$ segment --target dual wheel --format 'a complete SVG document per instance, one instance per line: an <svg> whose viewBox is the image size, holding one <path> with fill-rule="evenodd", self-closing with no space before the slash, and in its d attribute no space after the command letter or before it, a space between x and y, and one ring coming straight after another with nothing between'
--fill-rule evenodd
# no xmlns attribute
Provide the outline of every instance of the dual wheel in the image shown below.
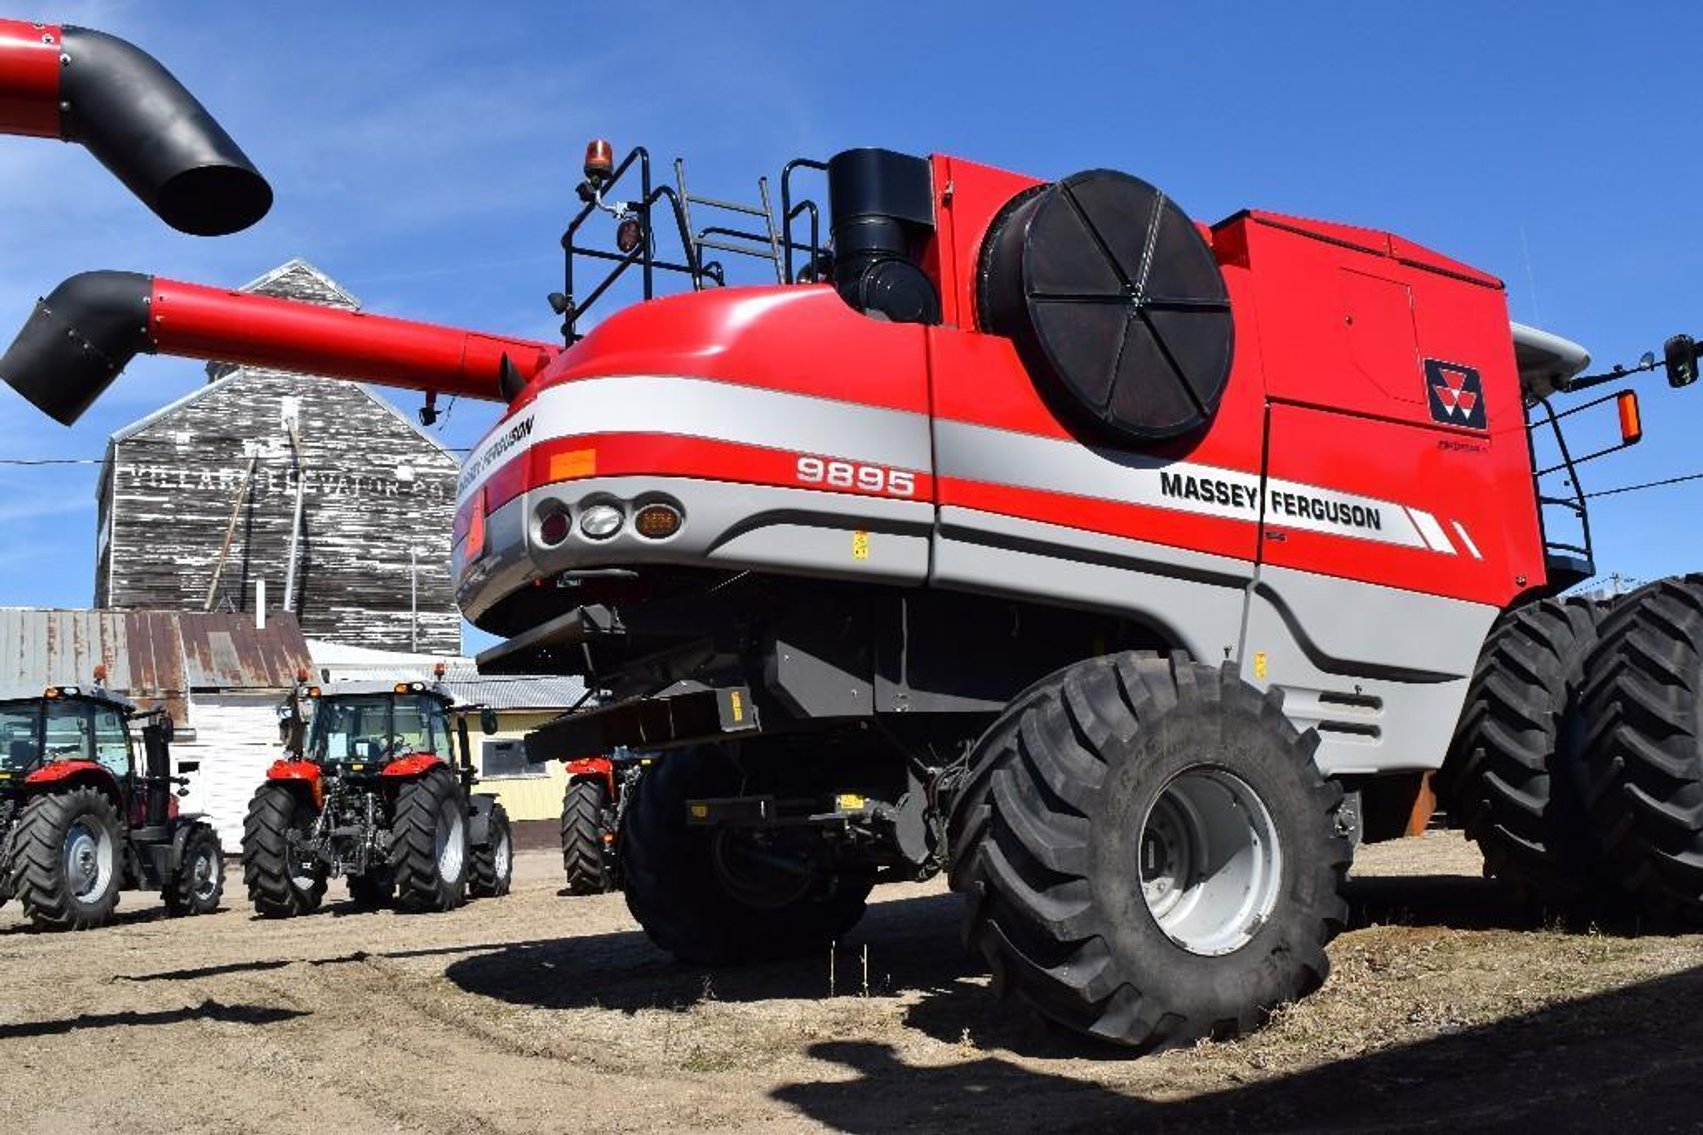
<svg viewBox="0 0 1703 1135"><path fill-rule="evenodd" d="M1504 615L1487 642L1454 744L1440 777L1441 798L1485 855L1487 872L1511 882L1545 905L1588 913L1703 917L1703 575L1656 581L1604 608L1581 599L1537 601Z"/></svg>

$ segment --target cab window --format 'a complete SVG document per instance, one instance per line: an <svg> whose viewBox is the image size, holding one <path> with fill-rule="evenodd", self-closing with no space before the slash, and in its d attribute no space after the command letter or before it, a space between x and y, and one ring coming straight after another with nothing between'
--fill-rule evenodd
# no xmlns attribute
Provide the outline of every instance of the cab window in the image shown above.
<svg viewBox="0 0 1703 1135"><path fill-rule="evenodd" d="M429 751L450 761L453 756L450 731L445 706L434 698L421 698L421 709L427 723Z"/></svg>
<svg viewBox="0 0 1703 1135"><path fill-rule="evenodd" d="M44 743L47 757L51 759L90 759L93 754L93 740L90 717L85 704L64 700L48 700L45 718Z"/></svg>
<svg viewBox="0 0 1703 1135"><path fill-rule="evenodd" d="M115 709L97 706L94 711L94 732L97 761L121 778L129 774L131 759L129 740L123 715Z"/></svg>

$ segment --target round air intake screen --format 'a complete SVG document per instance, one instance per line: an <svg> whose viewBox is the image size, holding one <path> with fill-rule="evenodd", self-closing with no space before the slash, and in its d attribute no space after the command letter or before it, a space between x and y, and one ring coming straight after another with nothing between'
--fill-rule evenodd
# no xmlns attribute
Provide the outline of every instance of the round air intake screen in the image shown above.
<svg viewBox="0 0 1703 1135"><path fill-rule="evenodd" d="M1084 171L1013 199L995 220L982 250L979 300L983 328L1014 339L1021 359L1045 395L1068 411L1098 423L1123 439L1150 442L1176 437L1206 425L1217 407L1230 371L1234 329L1227 290L1211 249L1185 213L1154 186L1113 170Z"/></svg>

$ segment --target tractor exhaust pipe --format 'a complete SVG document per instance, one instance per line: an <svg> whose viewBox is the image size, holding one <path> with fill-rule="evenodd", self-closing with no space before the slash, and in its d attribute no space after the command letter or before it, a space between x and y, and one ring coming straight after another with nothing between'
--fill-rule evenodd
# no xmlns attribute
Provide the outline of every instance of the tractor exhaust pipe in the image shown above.
<svg viewBox="0 0 1703 1135"><path fill-rule="evenodd" d="M0 20L0 132L80 142L168 225L191 235L214 236L237 232L262 219L273 202L272 189L245 154L202 105L154 58L123 39L83 28Z"/></svg>
<svg viewBox="0 0 1703 1135"><path fill-rule="evenodd" d="M0 377L33 405L63 425L72 425L140 352L252 365L486 400L509 402L562 351L558 346L172 281L129 272L97 271L71 276L43 298L0 361Z"/></svg>

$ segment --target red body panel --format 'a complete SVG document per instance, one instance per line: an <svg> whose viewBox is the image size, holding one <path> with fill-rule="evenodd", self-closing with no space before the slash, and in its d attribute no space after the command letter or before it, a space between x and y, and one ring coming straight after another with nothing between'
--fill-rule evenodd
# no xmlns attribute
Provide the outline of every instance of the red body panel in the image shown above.
<svg viewBox="0 0 1703 1135"><path fill-rule="evenodd" d="M386 778L398 779L419 776L436 767L448 767L442 758L432 754L413 754L393 761L385 766L381 775Z"/></svg>
<svg viewBox="0 0 1703 1135"><path fill-rule="evenodd" d="M318 765L308 761L298 760L277 760L269 767L266 774L267 781L283 781L304 784L310 789L314 805L318 809L323 803L324 788L322 772Z"/></svg>
<svg viewBox="0 0 1703 1135"><path fill-rule="evenodd" d="M612 800L617 794L613 763L609 758L600 756L574 759L565 762L566 771L570 779L589 778L600 779L605 785Z"/></svg>
<svg viewBox="0 0 1703 1135"><path fill-rule="evenodd" d="M61 760L50 762L28 774L25 779L25 784L31 786L58 783L76 777L85 775L98 777L110 783L116 795L116 779L106 767L97 762L89 760Z"/></svg>
<svg viewBox="0 0 1703 1135"><path fill-rule="evenodd" d="M491 336L469 331L166 280L155 279L150 303L149 336L156 350L166 354L268 366L489 400L503 400L499 387L500 363L505 354L524 380L533 377L559 353L560 348L540 342Z"/></svg>
<svg viewBox="0 0 1703 1135"><path fill-rule="evenodd" d="M60 135L60 111L59 107L61 36L59 26L0 19L0 134L8 134L55 138Z"/></svg>

